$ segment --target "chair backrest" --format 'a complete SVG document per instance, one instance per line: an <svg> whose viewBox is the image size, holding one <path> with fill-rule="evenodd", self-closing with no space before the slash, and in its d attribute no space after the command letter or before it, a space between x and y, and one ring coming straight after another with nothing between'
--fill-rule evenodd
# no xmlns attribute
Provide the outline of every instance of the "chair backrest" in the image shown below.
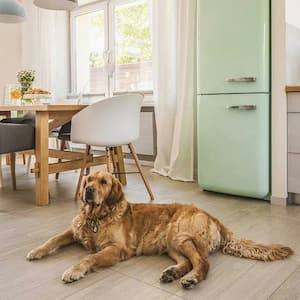
<svg viewBox="0 0 300 300"><path fill-rule="evenodd" d="M22 118L22 123L24 124L28 124L34 126L35 126L35 112L29 111L27 112L26 112Z"/></svg>
<svg viewBox="0 0 300 300"><path fill-rule="evenodd" d="M143 95L139 94L127 94L106 99L101 100L93 104L81 111L72 118L71 137L71 142L87 144L94 146L115 146L128 144L139 138L140 116L141 107L143 100Z"/></svg>
<svg viewBox="0 0 300 300"><path fill-rule="evenodd" d="M31 111L27 111L27 113L26 111L23 117L23 119L30 119L35 120L35 115L36 117L35 112Z"/></svg>

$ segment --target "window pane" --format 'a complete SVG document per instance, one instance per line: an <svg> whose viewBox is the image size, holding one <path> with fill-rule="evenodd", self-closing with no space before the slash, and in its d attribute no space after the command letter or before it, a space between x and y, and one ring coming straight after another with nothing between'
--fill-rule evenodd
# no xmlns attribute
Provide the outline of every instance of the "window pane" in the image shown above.
<svg viewBox="0 0 300 300"><path fill-rule="evenodd" d="M105 47L104 12L102 11L97 11L97 12L81 15L76 17L76 64L77 68L76 72L77 80L77 92L90 93L97 93L101 94L105 92L105 85L104 62L103 55Z"/></svg>
<svg viewBox="0 0 300 300"><path fill-rule="evenodd" d="M147 0L138 0L125 4L117 5L115 8L115 44L116 64L114 88L115 91L128 91L149 90L153 90L152 75L152 50L150 24L150 8Z"/></svg>

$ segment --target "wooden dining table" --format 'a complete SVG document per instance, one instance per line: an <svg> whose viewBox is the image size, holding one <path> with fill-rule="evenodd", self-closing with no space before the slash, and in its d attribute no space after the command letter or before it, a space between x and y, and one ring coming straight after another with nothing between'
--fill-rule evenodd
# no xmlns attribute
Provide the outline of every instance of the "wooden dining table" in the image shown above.
<svg viewBox="0 0 300 300"><path fill-rule="evenodd" d="M71 170L80 169L86 162L85 154L78 152L62 151L55 149L49 149L49 132L54 129L59 127L70 121L74 115L86 107L87 105L50 105L18 105L14 106L10 105L0 106L0 115L10 116L12 111L30 111L35 112L35 124L36 128L35 133L35 147L34 151L35 157L35 164L31 172L35 174L35 201L37 206L44 206L49 204L49 174L53 174ZM124 157L122 151L122 147L115 147L115 150L112 155L115 155L114 160L116 164L118 176L122 184L126 184L126 180L124 162ZM102 164L106 164L107 160L106 155L102 156L94 157L90 155L87 167L90 167ZM49 165L49 158L58 158L61 162L51 163Z"/></svg>

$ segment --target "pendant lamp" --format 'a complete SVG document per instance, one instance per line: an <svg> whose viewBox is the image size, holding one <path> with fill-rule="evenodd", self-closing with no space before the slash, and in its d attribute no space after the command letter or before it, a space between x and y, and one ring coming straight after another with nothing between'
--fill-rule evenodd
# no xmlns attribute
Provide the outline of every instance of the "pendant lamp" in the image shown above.
<svg viewBox="0 0 300 300"><path fill-rule="evenodd" d="M77 1L78 0L34 0L34 4L39 7L42 8L52 10L71 10L77 7L78 6Z"/></svg>
<svg viewBox="0 0 300 300"><path fill-rule="evenodd" d="M0 23L20 23L25 21L26 15L25 10L21 3L19 1L15 0L1 0L0 3Z"/></svg>

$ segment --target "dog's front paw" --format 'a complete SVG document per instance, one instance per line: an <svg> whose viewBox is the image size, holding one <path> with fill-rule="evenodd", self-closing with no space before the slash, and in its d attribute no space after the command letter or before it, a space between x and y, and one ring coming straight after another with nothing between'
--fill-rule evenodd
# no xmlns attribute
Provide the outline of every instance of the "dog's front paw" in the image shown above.
<svg viewBox="0 0 300 300"><path fill-rule="evenodd" d="M70 283L76 281L77 281L84 277L87 272L87 270L83 267L79 265L80 266L74 266L68 269L63 273L62 277L62 281L63 281L66 283Z"/></svg>
<svg viewBox="0 0 300 300"><path fill-rule="evenodd" d="M26 259L30 261L35 260L41 259L41 258L45 256L45 251L41 248L37 248L32 250L27 254Z"/></svg>
<svg viewBox="0 0 300 300"><path fill-rule="evenodd" d="M192 289L197 285L198 281L199 280L195 277L197 276L188 275L184 277L183 277L180 283L181 283L182 287L185 289Z"/></svg>
<svg viewBox="0 0 300 300"><path fill-rule="evenodd" d="M160 281L163 283L170 283L174 281L174 280L178 278L176 271L177 270L173 267L170 267L168 268L162 272L162 273L160 277Z"/></svg>

